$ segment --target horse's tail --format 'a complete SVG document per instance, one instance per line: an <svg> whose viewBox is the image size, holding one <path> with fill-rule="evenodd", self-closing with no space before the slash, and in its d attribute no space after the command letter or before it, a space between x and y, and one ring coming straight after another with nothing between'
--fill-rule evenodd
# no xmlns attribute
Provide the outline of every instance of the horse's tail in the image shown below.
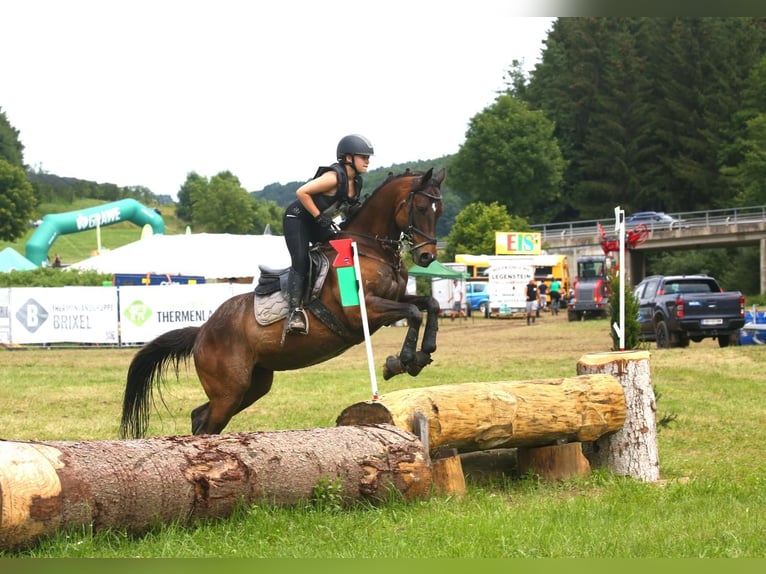
<svg viewBox="0 0 766 574"><path fill-rule="evenodd" d="M159 336L140 349L131 362L128 370L126 387L124 395L120 433L123 438L142 438L148 429L149 419L149 406L153 386L156 382L161 399L159 383L166 372L169 364L173 363L177 377L180 362L187 359L191 355L200 327L192 326L170 331Z"/></svg>

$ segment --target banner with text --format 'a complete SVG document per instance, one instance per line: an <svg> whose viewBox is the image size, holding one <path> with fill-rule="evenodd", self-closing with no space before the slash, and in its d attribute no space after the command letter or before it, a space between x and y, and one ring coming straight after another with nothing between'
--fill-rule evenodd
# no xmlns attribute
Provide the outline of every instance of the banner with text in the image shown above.
<svg viewBox="0 0 766 574"><path fill-rule="evenodd" d="M105 287L74 287L52 288L36 287L34 288L14 288L10 290L10 326L12 342L17 344L34 343L57 343L64 342L118 344L117 290L113 288Z"/></svg>
<svg viewBox="0 0 766 574"><path fill-rule="evenodd" d="M538 232L495 232L495 255L537 255L541 254L542 244L542 234Z"/></svg>
<svg viewBox="0 0 766 574"><path fill-rule="evenodd" d="M220 283L189 285L178 284L163 286L120 286L120 311L121 343L128 344L147 342L168 331L189 326L201 326L223 302L234 295L253 291L252 284Z"/></svg>

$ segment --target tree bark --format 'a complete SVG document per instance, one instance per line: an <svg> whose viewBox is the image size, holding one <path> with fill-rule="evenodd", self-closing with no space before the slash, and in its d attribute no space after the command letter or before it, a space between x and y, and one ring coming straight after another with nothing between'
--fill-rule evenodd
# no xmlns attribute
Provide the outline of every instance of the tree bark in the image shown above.
<svg viewBox="0 0 766 574"><path fill-rule="evenodd" d="M60 529L89 525L96 531L111 528L141 533L155 524L179 521L186 524L200 518L228 516L241 503L288 505L311 500L317 487L337 488L343 504L362 499L377 501L393 488L408 498L428 496L431 483L431 461L428 453L416 436L390 425L362 427L351 426L275 432L152 438L143 440L71 442L0 442L0 548L13 548L31 545L37 538Z"/></svg>
<svg viewBox="0 0 766 574"><path fill-rule="evenodd" d="M371 416L374 422L381 420L381 412L387 410L394 425L412 432L417 425L415 413L423 413L428 421L428 447L431 454L442 448L457 448L460 452L524 446L541 446L569 441L593 441L605 434L618 430L625 420L626 412L624 393L618 381L610 375L594 374L567 378L521 381L453 384L395 391L382 396L373 410L367 402L350 405L338 418L337 424L343 424L346 419L362 424L365 415Z"/></svg>
<svg viewBox="0 0 766 574"><path fill-rule="evenodd" d="M623 426L614 433L600 438L583 450L594 468L606 466L614 473L647 481L656 481L660 478L656 423L656 401L651 380L649 360L649 353L645 351L630 351L584 355L577 364L577 375L600 373L614 376L624 390L627 407L627 416Z"/></svg>

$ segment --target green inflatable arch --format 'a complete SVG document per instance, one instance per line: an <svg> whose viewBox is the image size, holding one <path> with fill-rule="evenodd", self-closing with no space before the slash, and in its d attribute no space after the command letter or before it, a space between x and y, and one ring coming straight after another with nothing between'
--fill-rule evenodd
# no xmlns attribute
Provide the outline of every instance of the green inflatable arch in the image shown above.
<svg viewBox="0 0 766 574"><path fill-rule="evenodd" d="M155 234L164 234L165 226L164 221L158 213L133 199L125 199L90 208L62 213L45 215L40 224L25 246L25 252L27 259L39 266L46 260L50 248L58 236L87 230L124 221L130 221L141 227L149 223Z"/></svg>

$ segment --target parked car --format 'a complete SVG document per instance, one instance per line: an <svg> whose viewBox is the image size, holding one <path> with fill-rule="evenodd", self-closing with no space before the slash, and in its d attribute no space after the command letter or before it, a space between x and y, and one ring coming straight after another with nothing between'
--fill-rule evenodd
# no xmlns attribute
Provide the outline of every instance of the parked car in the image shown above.
<svg viewBox="0 0 766 574"><path fill-rule="evenodd" d="M625 219L625 226L629 229L643 223L650 229L677 229L681 227L689 227L681 220L673 217L663 212L647 211L633 213Z"/></svg>
<svg viewBox="0 0 766 574"><path fill-rule="evenodd" d="M470 282L466 283L466 293L465 293L467 308L471 311L479 311L483 316L488 316L489 312L489 299L488 282Z"/></svg>
<svg viewBox="0 0 766 574"><path fill-rule="evenodd" d="M690 341L699 342L706 338L717 339L720 348L739 343L740 330L745 323L744 297L740 291L723 291L715 279L706 275L686 275L645 277L634 289L634 294L639 303L640 340L655 341L658 348L687 347Z"/></svg>

